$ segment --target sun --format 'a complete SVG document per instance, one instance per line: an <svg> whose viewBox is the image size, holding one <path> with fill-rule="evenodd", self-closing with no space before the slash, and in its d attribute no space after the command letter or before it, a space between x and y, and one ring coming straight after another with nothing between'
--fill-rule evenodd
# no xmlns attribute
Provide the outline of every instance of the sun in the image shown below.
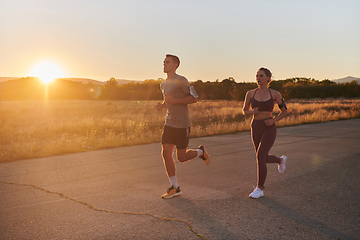
<svg viewBox="0 0 360 240"><path fill-rule="evenodd" d="M34 66L31 72L31 76L37 77L43 82L47 84L54 80L55 78L59 78L64 76L65 75L64 72L61 67L57 64L53 62L48 61L44 61L39 63Z"/></svg>

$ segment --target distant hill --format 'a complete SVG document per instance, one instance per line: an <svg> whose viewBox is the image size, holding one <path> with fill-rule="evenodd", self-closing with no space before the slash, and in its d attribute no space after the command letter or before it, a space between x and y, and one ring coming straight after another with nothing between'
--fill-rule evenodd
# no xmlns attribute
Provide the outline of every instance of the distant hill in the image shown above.
<svg viewBox="0 0 360 240"><path fill-rule="evenodd" d="M65 79L70 81L74 81L81 82L85 84L92 82L93 84L104 85L106 84L106 81L102 81L86 78L62 78L60 79ZM337 83L346 83L355 80L360 84L360 78L352 77L353 76L348 76L343 78L330 80L331 81ZM136 80L116 79L119 85L130 83L130 82L139 83L144 82L142 81ZM0 82L4 82L7 81L20 79L20 77L0 77Z"/></svg>
<svg viewBox="0 0 360 240"><path fill-rule="evenodd" d="M119 85L126 84L132 82L137 83L141 83L144 81L132 80L118 79L115 80L117 81Z"/></svg>
<svg viewBox="0 0 360 240"><path fill-rule="evenodd" d="M355 80L359 83L357 84L360 84L360 78L352 77L353 76L350 76L342 78L338 79L336 79L330 80L336 83L345 83L350 82L354 80Z"/></svg>
<svg viewBox="0 0 360 240"><path fill-rule="evenodd" d="M60 79L71 81L81 82L85 84L89 83L90 82L94 83L95 84L104 85L106 82L96 80L92 79L84 78L57 78Z"/></svg>
<svg viewBox="0 0 360 240"><path fill-rule="evenodd" d="M0 77L0 82L12 80L21 79L18 77Z"/></svg>
<svg viewBox="0 0 360 240"><path fill-rule="evenodd" d="M92 79L84 78L58 78L61 79L65 79L65 80L81 82L85 84L92 82L93 84L104 85L106 84L106 81L100 81ZM132 80L120 79L116 79L119 85L126 84L132 82L136 83L140 83L143 81ZM0 82L4 82L7 81L20 79L20 77L0 77Z"/></svg>
<svg viewBox="0 0 360 240"><path fill-rule="evenodd" d="M85 84L92 82L93 84L104 85L106 84L106 81L100 81L92 79L84 78L60 78L63 79L71 81L76 81L81 82ZM116 79L119 85L126 84L132 82L136 83L140 83L143 81L130 80L120 79Z"/></svg>

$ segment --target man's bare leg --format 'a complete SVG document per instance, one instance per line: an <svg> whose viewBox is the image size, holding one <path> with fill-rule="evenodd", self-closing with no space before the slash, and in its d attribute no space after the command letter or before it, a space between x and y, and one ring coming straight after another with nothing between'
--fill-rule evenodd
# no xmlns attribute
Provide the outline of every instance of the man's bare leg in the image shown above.
<svg viewBox="0 0 360 240"><path fill-rule="evenodd" d="M171 177L176 175L176 169L175 162L173 157L173 153L175 146L174 144L163 144L162 147L162 155L165 167L168 177Z"/></svg>
<svg viewBox="0 0 360 240"><path fill-rule="evenodd" d="M182 163L186 162L195 158L199 155L198 154L197 150L189 149L177 149L176 153L177 157L177 160Z"/></svg>
<svg viewBox="0 0 360 240"><path fill-rule="evenodd" d="M163 196L162 194L162 198L170 198L181 195L181 191L177 181L176 174L176 168L175 161L173 157L173 154L175 146L174 144L162 144L162 155L165 167L171 186ZM178 161L182 163L186 162L198 157L204 158L205 153L208 159L203 159L206 164L209 164L210 158L207 152L205 152L203 146L200 146L199 149L177 149L176 153Z"/></svg>
<svg viewBox="0 0 360 240"><path fill-rule="evenodd" d="M199 157L204 160L204 161L207 166L210 162L210 156L203 145L199 145L201 146L197 149L177 149L177 158L179 162L183 163L193 159L197 157Z"/></svg>

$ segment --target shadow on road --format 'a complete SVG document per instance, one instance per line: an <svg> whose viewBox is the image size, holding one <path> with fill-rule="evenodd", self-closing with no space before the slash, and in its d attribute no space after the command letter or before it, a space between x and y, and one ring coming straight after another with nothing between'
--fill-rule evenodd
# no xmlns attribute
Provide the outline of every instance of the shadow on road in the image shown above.
<svg viewBox="0 0 360 240"><path fill-rule="evenodd" d="M208 214L198 207L195 203L188 199L184 198L180 196L170 200L166 200L166 203L176 208L189 216L198 224L208 231L215 237L221 239L246 239L249 237L243 236L239 236L234 234ZM206 234L201 233L207 238Z"/></svg>
<svg viewBox="0 0 360 240"><path fill-rule="evenodd" d="M297 224L306 226L324 234L330 237L338 239L347 239L351 240L355 239L330 227L316 220L306 216L303 214L284 205L279 203L276 201L272 199L267 197L262 197L264 198L257 199L258 202L269 209L283 216L296 222Z"/></svg>

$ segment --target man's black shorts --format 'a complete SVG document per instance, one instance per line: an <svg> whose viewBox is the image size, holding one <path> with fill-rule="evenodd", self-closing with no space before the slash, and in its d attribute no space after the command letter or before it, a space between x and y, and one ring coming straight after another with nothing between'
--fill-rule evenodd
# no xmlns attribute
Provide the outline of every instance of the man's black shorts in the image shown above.
<svg viewBox="0 0 360 240"><path fill-rule="evenodd" d="M162 144L172 144L176 145L177 149L184 149L188 147L189 140L190 128L176 128L170 127L165 125L164 128L162 138Z"/></svg>

